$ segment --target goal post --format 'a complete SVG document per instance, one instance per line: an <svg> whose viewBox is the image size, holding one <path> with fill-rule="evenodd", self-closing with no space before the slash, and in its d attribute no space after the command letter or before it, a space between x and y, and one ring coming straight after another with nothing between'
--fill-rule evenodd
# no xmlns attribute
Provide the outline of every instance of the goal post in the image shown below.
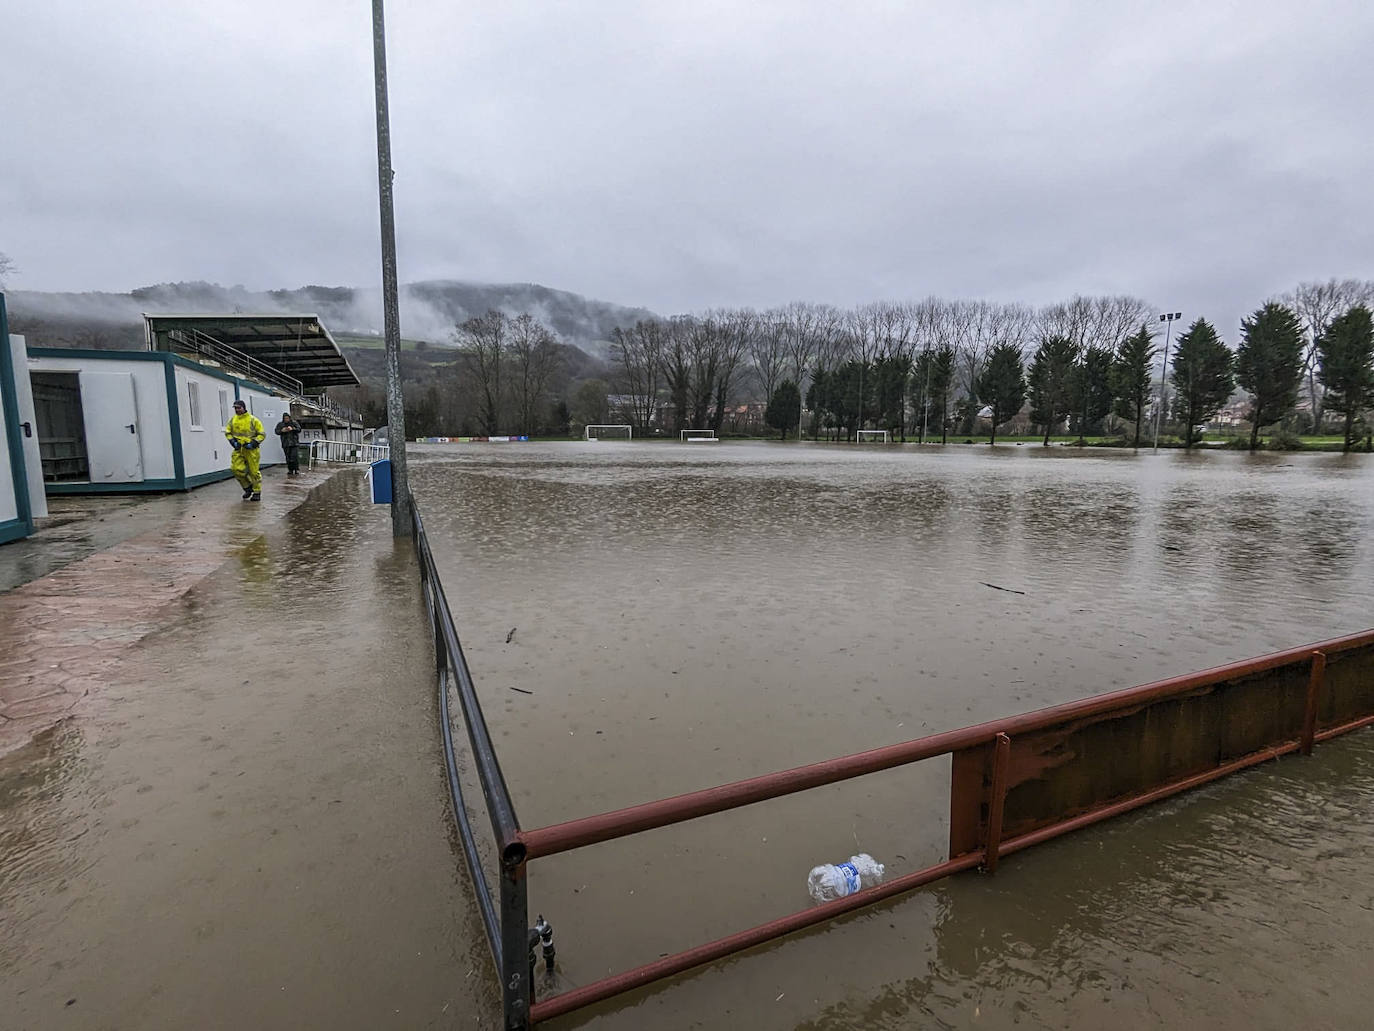
<svg viewBox="0 0 1374 1031"><path fill-rule="evenodd" d="M632 426L627 424L591 424L584 427L584 439L589 441L606 439L617 440L632 440Z"/></svg>
<svg viewBox="0 0 1374 1031"><path fill-rule="evenodd" d="M715 430L711 429L684 429L680 431L680 442L716 442L717 438Z"/></svg>
<svg viewBox="0 0 1374 1031"><path fill-rule="evenodd" d="M871 440L881 443L891 443L890 431L883 429L861 429L857 431L857 442L861 443L867 440Z"/></svg>

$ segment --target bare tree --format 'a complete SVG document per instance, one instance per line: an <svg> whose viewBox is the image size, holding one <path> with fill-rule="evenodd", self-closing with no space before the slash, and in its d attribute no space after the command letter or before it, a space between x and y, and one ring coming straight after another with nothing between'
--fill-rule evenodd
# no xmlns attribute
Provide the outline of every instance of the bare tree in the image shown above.
<svg viewBox="0 0 1374 1031"><path fill-rule="evenodd" d="M666 333L663 324L655 320L641 320L628 330L617 327L612 333L612 357L620 369L625 393L628 399L625 405L626 414L637 429L647 428L653 423L658 404L658 388L662 371Z"/></svg>
<svg viewBox="0 0 1374 1031"><path fill-rule="evenodd" d="M18 272L18 269L13 260L4 252L0 252L0 289L4 289L8 277Z"/></svg>
<svg viewBox="0 0 1374 1031"><path fill-rule="evenodd" d="M781 311L767 311L759 316L755 330L747 336L746 347L765 401L771 400L777 386L785 376L789 353L787 344L785 323Z"/></svg>
<svg viewBox="0 0 1374 1031"><path fill-rule="evenodd" d="M672 429L675 433L686 428L694 365L693 358L693 345L694 333L693 320L687 316L678 316L669 320L665 327L665 341L663 353L663 377L668 390L672 407Z"/></svg>
<svg viewBox="0 0 1374 1031"><path fill-rule="evenodd" d="M490 435L500 434L504 411L504 376L506 360L508 317L503 313L493 309L482 316L469 319L458 327L456 341L461 352L467 360L474 382L479 418L486 433Z"/></svg>
<svg viewBox="0 0 1374 1031"><path fill-rule="evenodd" d="M562 360L557 339L548 328L528 314L521 314L509 324L509 350L517 405L519 410L519 432L526 435L533 435L537 429L538 414L545 400L549 381L560 365Z"/></svg>
<svg viewBox="0 0 1374 1031"><path fill-rule="evenodd" d="M759 319L757 313L750 309L738 309L720 312L719 324L721 331L718 337L718 352L714 405L711 426L718 433L722 427L725 411L743 366L743 359L752 337L759 332Z"/></svg>
<svg viewBox="0 0 1374 1031"><path fill-rule="evenodd" d="M1304 282L1280 299L1285 306L1296 313L1302 325L1305 341L1303 357L1303 376L1310 400L1314 432L1319 432L1322 419L1322 399L1317 366L1317 342L1331 321L1354 306L1374 304L1374 282L1351 279L1338 280L1333 278L1324 282Z"/></svg>

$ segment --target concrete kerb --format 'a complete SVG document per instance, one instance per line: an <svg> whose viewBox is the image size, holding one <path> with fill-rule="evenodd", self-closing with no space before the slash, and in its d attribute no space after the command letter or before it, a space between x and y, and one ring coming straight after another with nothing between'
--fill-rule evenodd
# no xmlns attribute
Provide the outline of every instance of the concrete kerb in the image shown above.
<svg viewBox="0 0 1374 1031"><path fill-rule="evenodd" d="M173 623L181 610L171 605L233 558L233 552L311 500L323 485L350 465L308 474L309 482L273 485L261 503L239 502L234 483L203 488L192 495L196 502L169 524L117 543L0 594L0 757L17 750L64 721L80 715L119 663L125 650L149 634ZM261 513L245 533L241 511L250 504Z"/></svg>

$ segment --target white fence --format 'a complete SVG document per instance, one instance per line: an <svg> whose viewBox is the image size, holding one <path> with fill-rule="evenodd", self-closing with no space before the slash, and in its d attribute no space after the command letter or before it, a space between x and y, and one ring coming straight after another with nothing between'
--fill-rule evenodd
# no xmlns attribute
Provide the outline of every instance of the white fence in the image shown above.
<svg viewBox="0 0 1374 1031"><path fill-rule="evenodd" d="M310 466L320 462L351 463L368 463L390 457L389 445L367 444L333 440L318 439L310 442Z"/></svg>

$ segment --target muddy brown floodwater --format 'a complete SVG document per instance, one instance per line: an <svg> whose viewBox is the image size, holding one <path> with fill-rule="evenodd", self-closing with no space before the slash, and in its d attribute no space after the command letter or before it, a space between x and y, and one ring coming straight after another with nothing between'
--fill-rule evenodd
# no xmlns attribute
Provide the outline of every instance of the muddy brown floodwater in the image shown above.
<svg viewBox="0 0 1374 1031"><path fill-rule="evenodd" d="M1374 626L1374 465L1366 456L1075 452L1065 449L587 442L583 444L421 449L415 486L523 826L541 825L894 742ZM1374 875L1360 857L1374 849L1374 736L1367 732L1320 748L1314 759L1276 764L1015 857L992 879L972 874L565 1019L558 1026L791 1028L1032 1027L1350 1027L1366 1019L1374 940ZM807 869L863 849L900 874L943 858L949 761L937 760L531 863L531 906L556 926L562 990L804 907Z"/></svg>
<svg viewBox="0 0 1374 1031"><path fill-rule="evenodd" d="M608 443L418 447L411 476L522 824L528 828L943 730L1374 626L1374 464L1365 456L1073 452L1063 448ZM163 629L130 650L92 712L0 764L0 1028L496 1028L495 979L449 827L430 670L431 648L412 555L391 543L385 510L366 505L358 478L347 475L233 555ZM1363 732L1006 859L995 878L968 874L550 1024L565 1028L1337 1028L1367 1024L1374 927L1374 734ZM530 863L531 910L552 920L560 953L555 992L804 907L807 870L863 849L900 874L940 859L947 831L948 760L934 761Z"/></svg>

